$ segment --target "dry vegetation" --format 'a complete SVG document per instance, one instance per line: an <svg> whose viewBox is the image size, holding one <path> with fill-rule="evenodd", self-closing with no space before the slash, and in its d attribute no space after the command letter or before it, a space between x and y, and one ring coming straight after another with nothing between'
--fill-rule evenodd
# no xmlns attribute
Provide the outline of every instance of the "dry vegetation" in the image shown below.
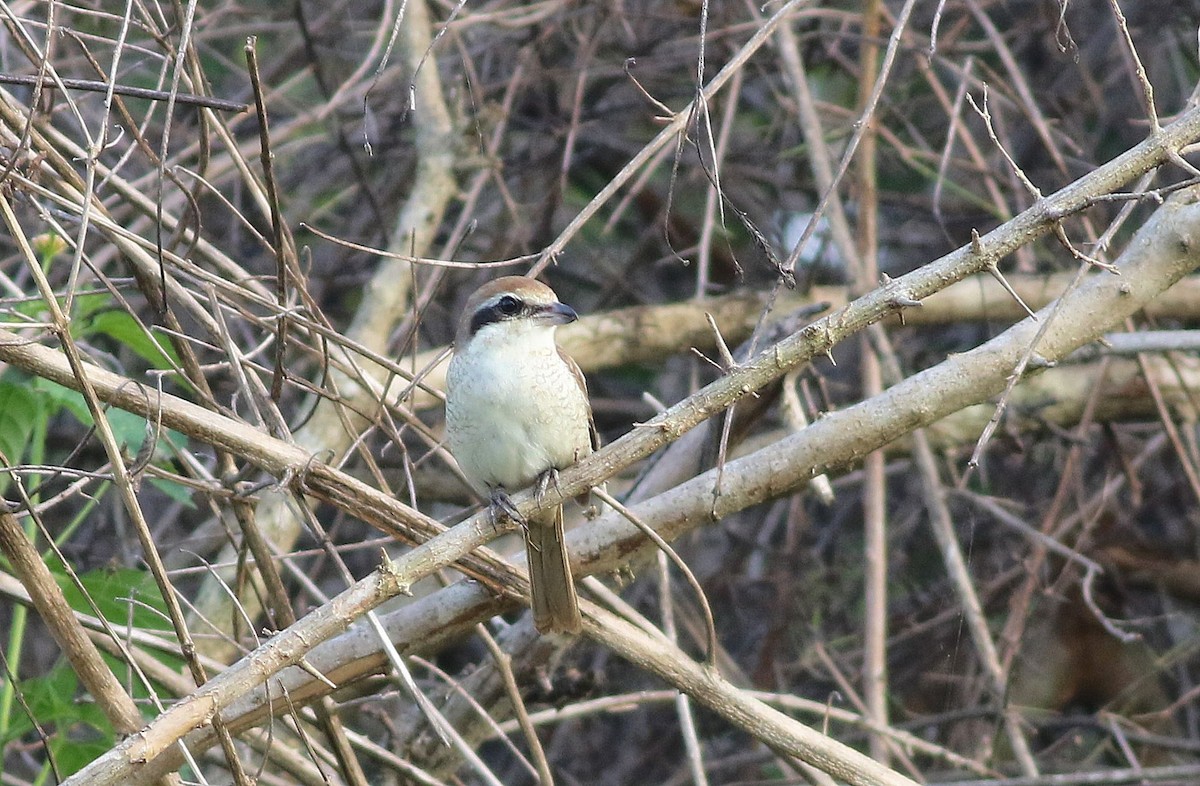
<svg viewBox="0 0 1200 786"><path fill-rule="evenodd" d="M1200 442L1197 437L1200 204L1189 150L1200 138L1193 0L818 0L814 2L316 2L0 4L0 456L7 509L0 514L0 783L386 784L391 783L1194 783L1200 780ZM569 643L536 636L524 611L525 576L515 539L487 523L440 443L444 352L464 297L488 276L536 272L585 317L559 335L587 372L606 449L561 476L564 499L600 482L677 550L708 599L712 631L696 589L615 509L578 522L570 537L585 598L585 637Z"/></svg>

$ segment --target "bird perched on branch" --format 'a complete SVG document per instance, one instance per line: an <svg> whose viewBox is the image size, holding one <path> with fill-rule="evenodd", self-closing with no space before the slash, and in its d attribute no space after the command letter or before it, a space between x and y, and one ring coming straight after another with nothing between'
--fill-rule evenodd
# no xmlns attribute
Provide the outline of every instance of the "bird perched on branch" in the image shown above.
<svg viewBox="0 0 1200 786"><path fill-rule="evenodd" d="M555 344L555 328L579 318L572 308L560 302L551 288L528 277L504 277L484 284L470 296L460 320L447 379L446 427L450 450L468 479L489 493L493 516L500 511L520 520L507 494L537 482L540 493L556 480L556 474L596 449L596 434L583 375L576 363ZM579 633L583 627L564 541L562 505L530 516L524 524L535 628L542 633Z"/></svg>

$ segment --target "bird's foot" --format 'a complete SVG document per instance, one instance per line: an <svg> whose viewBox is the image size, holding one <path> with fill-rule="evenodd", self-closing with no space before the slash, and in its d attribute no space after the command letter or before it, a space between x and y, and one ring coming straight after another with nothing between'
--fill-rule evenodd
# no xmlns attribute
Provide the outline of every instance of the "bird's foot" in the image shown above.
<svg viewBox="0 0 1200 786"><path fill-rule="evenodd" d="M525 529L527 525L525 518L516 508L508 494L503 488L498 487L491 490L489 502L489 518L494 529L498 530L501 517L507 517Z"/></svg>
<svg viewBox="0 0 1200 786"><path fill-rule="evenodd" d="M552 484L561 497L561 490L559 486L559 474L557 468L551 467L538 476L535 491L535 500L539 506L543 505L545 496Z"/></svg>

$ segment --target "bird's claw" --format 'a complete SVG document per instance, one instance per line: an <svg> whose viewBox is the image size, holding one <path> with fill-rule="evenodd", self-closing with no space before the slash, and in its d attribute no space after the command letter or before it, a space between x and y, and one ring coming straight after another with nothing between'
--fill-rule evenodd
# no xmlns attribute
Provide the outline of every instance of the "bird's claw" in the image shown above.
<svg viewBox="0 0 1200 786"><path fill-rule="evenodd" d="M507 517L525 529L527 525L526 519L518 510L505 490L499 487L492 489L489 502L489 518L493 528L498 530L501 516Z"/></svg>
<svg viewBox="0 0 1200 786"><path fill-rule="evenodd" d="M557 468L551 467L538 476L535 491L535 500L539 506L543 505L545 496L552 484L561 497L561 490L559 486L559 474Z"/></svg>

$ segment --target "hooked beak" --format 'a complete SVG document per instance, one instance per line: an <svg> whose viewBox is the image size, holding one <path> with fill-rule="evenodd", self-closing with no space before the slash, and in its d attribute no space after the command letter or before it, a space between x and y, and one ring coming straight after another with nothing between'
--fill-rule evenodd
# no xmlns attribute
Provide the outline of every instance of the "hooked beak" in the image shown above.
<svg viewBox="0 0 1200 786"><path fill-rule="evenodd" d="M556 302L541 309L538 315L539 320L554 325L561 325L570 323L577 320L578 316L574 309L567 305L560 302Z"/></svg>

